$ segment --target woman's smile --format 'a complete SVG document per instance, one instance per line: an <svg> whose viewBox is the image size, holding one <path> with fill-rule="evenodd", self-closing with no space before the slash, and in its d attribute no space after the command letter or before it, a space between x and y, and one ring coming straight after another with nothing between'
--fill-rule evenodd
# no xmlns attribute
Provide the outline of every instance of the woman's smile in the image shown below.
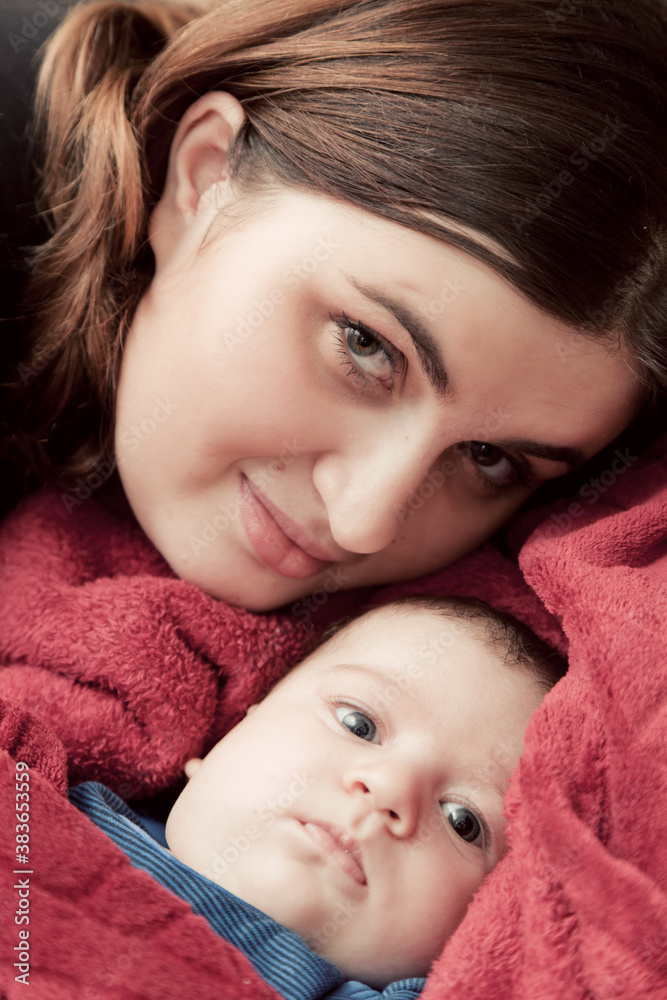
<svg viewBox="0 0 667 1000"><path fill-rule="evenodd" d="M245 475L241 476L241 517L246 533L256 555L263 564L285 577L298 579L316 575L329 567L334 561L315 539L308 537L306 532L275 506Z"/></svg>

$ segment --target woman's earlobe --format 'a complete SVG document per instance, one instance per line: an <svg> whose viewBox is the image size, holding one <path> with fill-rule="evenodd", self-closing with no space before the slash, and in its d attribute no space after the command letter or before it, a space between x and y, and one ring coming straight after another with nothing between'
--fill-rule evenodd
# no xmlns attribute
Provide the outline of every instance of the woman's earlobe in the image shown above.
<svg viewBox="0 0 667 1000"><path fill-rule="evenodd" d="M228 153L245 120L245 114L239 100L225 92L213 91L201 97L188 108L178 126L172 142L164 191L150 219L149 236L158 266L168 261L184 238L200 240L199 228L207 230L212 217L222 205L229 191L227 165Z"/></svg>

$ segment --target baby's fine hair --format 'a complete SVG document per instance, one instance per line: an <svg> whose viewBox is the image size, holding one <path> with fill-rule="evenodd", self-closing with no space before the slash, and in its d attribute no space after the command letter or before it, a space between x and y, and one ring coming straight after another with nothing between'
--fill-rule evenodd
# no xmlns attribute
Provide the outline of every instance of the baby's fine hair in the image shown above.
<svg viewBox="0 0 667 1000"><path fill-rule="evenodd" d="M239 100L247 117L229 153L229 174L239 196L260 199L282 186L329 196L443 241L488 264L542 309L592 337L625 347L649 395L667 387L667 128L667 5L661 0L270 0L223 0L203 15L185 3L104 2L76 6L47 45L38 88L39 136L44 146L43 199L54 236L34 255L34 271L25 309L35 317L26 365L41 375L15 390L12 446L42 477L66 483L97 469L113 455L114 402L122 345L155 263L147 240L149 214L162 195L173 132L188 106L211 90L226 90Z"/></svg>
<svg viewBox="0 0 667 1000"><path fill-rule="evenodd" d="M437 613L446 619L466 627L508 666L518 668L533 676L545 691L550 690L566 673L568 666L564 658L523 623L510 614L495 608L480 599L435 595L405 597L389 603L368 608L359 616L346 618L330 626L318 642L316 648L331 640L347 627L387 608L406 609L414 608Z"/></svg>

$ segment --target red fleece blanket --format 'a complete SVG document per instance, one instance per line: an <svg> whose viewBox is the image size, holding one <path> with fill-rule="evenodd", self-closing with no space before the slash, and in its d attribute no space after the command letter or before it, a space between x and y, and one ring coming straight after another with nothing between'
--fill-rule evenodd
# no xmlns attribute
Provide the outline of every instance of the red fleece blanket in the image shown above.
<svg viewBox="0 0 667 1000"><path fill-rule="evenodd" d="M208 749L304 650L311 611L301 602L296 614L254 615L217 602L175 577L137 528L106 513L92 498L70 514L56 493L45 491L24 502L0 527L0 788L2 873L0 995L48 1000L166 1000L276 997L242 955L211 932L204 920L128 861L123 853L63 798L68 784L95 777L130 799L172 784L188 756ZM489 546L430 578L377 592L376 602L409 592L474 594L511 611L569 654L570 669L531 719L523 756L506 797L510 851L485 882L427 981L424 1000L607 1000L667 997L667 441L611 484L546 511L521 550L519 571ZM358 606L359 596L347 593L327 601L318 619Z"/></svg>

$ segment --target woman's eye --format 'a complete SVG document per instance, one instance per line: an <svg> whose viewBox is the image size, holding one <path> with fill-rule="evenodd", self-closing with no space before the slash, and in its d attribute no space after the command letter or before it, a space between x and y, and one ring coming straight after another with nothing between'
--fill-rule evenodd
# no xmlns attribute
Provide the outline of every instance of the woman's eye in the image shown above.
<svg viewBox="0 0 667 1000"><path fill-rule="evenodd" d="M344 315L340 318L331 317L338 327L338 340L340 347L341 364L347 368L347 374L363 382L370 380L392 386L395 376L400 375L403 369L404 355L378 334L359 321L355 322Z"/></svg>
<svg viewBox="0 0 667 1000"><path fill-rule="evenodd" d="M377 728L374 722L365 714L356 709L351 708L347 706L339 706L335 708L335 713L340 722L351 733L359 738L370 742L374 742L377 735Z"/></svg>
<svg viewBox="0 0 667 1000"><path fill-rule="evenodd" d="M483 468L486 475L494 479L504 479L513 472L514 467L504 451L493 445L482 442L471 441L465 443L472 459L476 464Z"/></svg>
<svg viewBox="0 0 667 1000"><path fill-rule="evenodd" d="M506 452L496 446L485 442L473 441L466 441L457 446L459 451L463 451L474 466L476 473L491 493L496 493L508 489L518 487L528 487L532 485L530 471L521 460L509 457Z"/></svg>
<svg viewBox="0 0 667 1000"><path fill-rule="evenodd" d="M465 841L469 843L476 843L479 839L481 847L484 839L482 826L476 816L466 807L458 803L450 802L443 802L441 807L446 818L456 833Z"/></svg>

